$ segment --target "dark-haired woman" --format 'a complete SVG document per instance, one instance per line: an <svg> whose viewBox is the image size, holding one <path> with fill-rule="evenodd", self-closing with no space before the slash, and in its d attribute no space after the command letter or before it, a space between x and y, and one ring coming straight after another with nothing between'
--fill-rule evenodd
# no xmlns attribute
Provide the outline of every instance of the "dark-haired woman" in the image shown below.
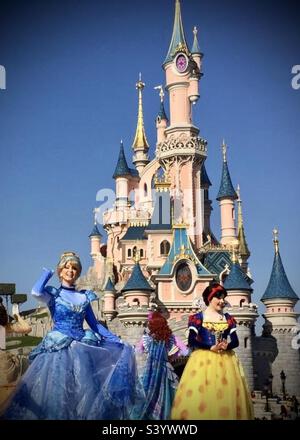
<svg viewBox="0 0 300 440"><path fill-rule="evenodd" d="M226 290L217 283L213 283L203 291L203 299L207 307L204 312L197 313L189 318L189 346L193 351L185 368L177 391L172 410L172 419L193 420L201 419L212 420L222 420L253 419L253 406L243 371L238 359L233 350L239 343L236 331L236 321L227 313L223 313L225 305Z"/></svg>

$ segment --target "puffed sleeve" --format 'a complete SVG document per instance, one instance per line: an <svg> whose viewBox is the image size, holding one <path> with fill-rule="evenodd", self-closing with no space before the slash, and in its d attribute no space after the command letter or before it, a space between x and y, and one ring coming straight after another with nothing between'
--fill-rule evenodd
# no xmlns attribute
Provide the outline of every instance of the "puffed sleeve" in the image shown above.
<svg viewBox="0 0 300 440"><path fill-rule="evenodd" d="M201 313L199 313L191 316L190 315L188 328L189 332L188 341L188 346L191 348L195 348L210 349L213 344L209 344L209 343L203 341L201 337L200 332L202 326L202 322L203 318Z"/></svg>
<svg viewBox="0 0 300 440"><path fill-rule="evenodd" d="M239 346L239 342L237 334L236 320L231 315L227 314L227 320L229 327L229 332L230 342L227 347L227 350L231 350Z"/></svg>

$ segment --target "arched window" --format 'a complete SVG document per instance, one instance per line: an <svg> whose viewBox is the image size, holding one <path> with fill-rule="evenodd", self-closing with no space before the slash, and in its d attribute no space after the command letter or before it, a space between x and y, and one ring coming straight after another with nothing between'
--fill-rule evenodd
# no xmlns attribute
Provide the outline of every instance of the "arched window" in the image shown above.
<svg viewBox="0 0 300 440"><path fill-rule="evenodd" d="M244 340L244 348L247 348L248 346L248 337L245 337Z"/></svg>
<svg viewBox="0 0 300 440"><path fill-rule="evenodd" d="M242 307L244 302L245 302L245 299L241 299L240 302L240 307Z"/></svg>
<svg viewBox="0 0 300 440"><path fill-rule="evenodd" d="M128 258L130 258L132 254L132 253L131 249L128 249L127 254Z"/></svg>
<svg viewBox="0 0 300 440"><path fill-rule="evenodd" d="M147 197L148 193L147 186L146 182L144 185L144 197Z"/></svg>
<svg viewBox="0 0 300 440"><path fill-rule="evenodd" d="M143 258L144 254L143 249L140 249L140 257Z"/></svg>
<svg viewBox="0 0 300 440"><path fill-rule="evenodd" d="M169 254L170 248L170 244L167 240L163 240L165 241L161 242L160 247L160 254L163 256L167 256Z"/></svg>

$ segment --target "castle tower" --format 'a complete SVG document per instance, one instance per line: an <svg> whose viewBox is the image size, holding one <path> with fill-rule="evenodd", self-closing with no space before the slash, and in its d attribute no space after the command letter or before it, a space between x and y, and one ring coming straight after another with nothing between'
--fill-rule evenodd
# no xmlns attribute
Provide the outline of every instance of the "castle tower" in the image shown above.
<svg viewBox="0 0 300 440"><path fill-rule="evenodd" d="M133 157L133 162L140 175L145 166L149 163L149 159L148 155L149 145L146 136L144 126L143 112L142 95L142 91L146 85L141 81L141 75L140 73L139 80L136 85L138 92L138 118L135 136L133 143L132 148L135 154Z"/></svg>
<svg viewBox="0 0 300 440"><path fill-rule="evenodd" d="M199 129L193 125L191 107L197 100L199 96L198 85L201 75L200 68L189 49L186 40L182 23L180 1L176 0L173 32L168 52L163 65L166 76L166 89L169 93L170 115L170 124L164 131L165 139L159 138L160 142L157 143L156 156L162 166L170 177L172 194L179 200L180 210L180 218L175 218L176 222L182 219L189 227L189 234L194 245L199 249L202 244L203 220L203 203L201 206L200 187L200 174L201 166L206 157L206 141L198 137ZM200 65L199 52L194 54Z"/></svg>
<svg viewBox="0 0 300 440"><path fill-rule="evenodd" d="M150 308L149 307L151 294L154 290L148 282L143 273L139 264L140 258L139 252L137 249L135 260L135 264L130 277L121 291L123 296L124 302L119 308L118 318L125 328L125 332L127 337L127 341L134 345L142 336Z"/></svg>
<svg viewBox="0 0 300 440"><path fill-rule="evenodd" d="M236 350L238 356L243 366L247 379L248 384L250 389L254 389L253 372L253 339L255 322L258 316L257 307L251 303L251 294L253 290L247 280L243 271L236 258L235 253L233 253L232 261L233 261L230 272L224 283L224 287L228 293L226 300L230 305L225 309L237 320L237 332L239 339L239 346Z"/></svg>
<svg viewBox="0 0 300 440"><path fill-rule="evenodd" d="M104 293L104 308L103 312L105 317L106 318L110 321L117 315L115 304L116 295L116 291L110 277L109 277L105 287L103 291Z"/></svg>
<svg viewBox="0 0 300 440"><path fill-rule="evenodd" d="M237 192L238 200L237 198L238 210L238 233L239 249L238 247L239 254L241 258L241 266L245 273L247 273L248 266L248 262L247 262L251 254L248 247L245 236L244 226L243 224L242 207L242 203L240 195L240 188L238 184Z"/></svg>
<svg viewBox="0 0 300 440"><path fill-rule="evenodd" d="M222 173L221 182L217 198L219 202L221 214L221 245L227 245L231 243L236 240L235 213L234 200L237 200L237 195L233 187L227 163L227 146L223 140L222 148L223 156L223 166Z"/></svg>
<svg viewBox="0 0 300 440"><path fill-rule="evenodd" d="M299 299L297 295L292 288L289 282L283 266L279 250L278 230L274 229L273 232L274 237L273 239L275 250L272 271L268 285L261 299L266 308L265 314L263 315L266 321L265 327L269 329L268 333L276 340L278 353L272 365L273 383L273 392L279 393L283 390L280 377L281 370L285 372L286 378L286 392L292 395L300 396L300 365L299 346L296 342L297 319L299 314L295 312L294 308Z"/></svg>
<svg viewBox="0 0 300 440"><path fill-rule="evenodd" d="M164 93L162 85L155 87L155 89L159 89L160 90L159 94L160 98L160 107L159 112L156 118L157 138L157 144L159 144L165 140L166 136L165 131L167 127L168 120L167 116L165 112L164 103Z"/></svg>
<svg viewBox="0 0 300 440"><path fill-rule="evenodd" d="M120 150L118 159L117 163L113 177L116 182L116 200L115 205L117 209L121 210L128 207L129 203L128 197L129 191L129 180L131 176L131 171L127 163L125 155L124 150L123 142L121 140L120 146Z"/></svg>
<svg viewBox="0 0 300 440"><path fill-rule="evenodd" d="M205 237L205 239L210 239L208 238L212 236L210 222L211 213L213 209L211 205L212 205L212 201L209 198L209 188L211 185L211 183L206 171L205 163L204 162L201 168L201 189L203 190L201 196L203 197L204 203L204 222L203 233Z"/></svg>
<svg viewBox="0 0 300 440"><path fill-rule="evenodd" d="M98 229L96 222L96 220L95 220L93 228L89 236L91 245L91 256L94 262L100 254L100 248L102 236Z"/></svg>

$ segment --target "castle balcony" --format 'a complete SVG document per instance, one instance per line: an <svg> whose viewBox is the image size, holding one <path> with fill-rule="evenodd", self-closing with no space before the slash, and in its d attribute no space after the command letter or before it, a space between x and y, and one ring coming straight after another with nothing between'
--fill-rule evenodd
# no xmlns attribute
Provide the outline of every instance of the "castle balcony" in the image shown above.
<svg viewBox="0 0 300 440"><path fill-rule="evenodd" d="M103 217L103 222L104 226L106 225L119 224L126 224L129 222L131 226L147 226L149 223L152 214L148 211L140 209L136 209L132 207L125 207L121 209L123 210L118 210L114 208L108 210L104 212Z"/></svg>
<svg viewBox="0 0 300 440"><path fill-rule="evenodd" d="M156 152L156 157L161 161L173 157L179 156L188 157L186 156L197 157L201 162L207 155L207 142L202 138L194 136L190 136L183 132L180 136L173 135L169 136L166 140L157 145Z"/></svg>

